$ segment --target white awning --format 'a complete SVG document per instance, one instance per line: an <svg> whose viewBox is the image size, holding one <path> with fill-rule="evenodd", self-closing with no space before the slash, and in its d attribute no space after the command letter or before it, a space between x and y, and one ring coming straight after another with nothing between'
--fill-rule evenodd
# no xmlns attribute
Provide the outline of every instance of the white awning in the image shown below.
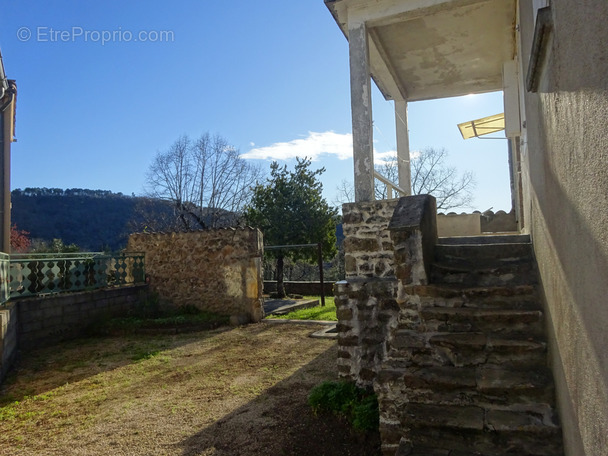
<svg viewBox="0 0 608 456"><path fill-rule="evenodd" d="M465 140L470 138L477 137L501 131L505 129L505 118L504 113L486 117L458 124L458 127L462 135Z"/></svg>

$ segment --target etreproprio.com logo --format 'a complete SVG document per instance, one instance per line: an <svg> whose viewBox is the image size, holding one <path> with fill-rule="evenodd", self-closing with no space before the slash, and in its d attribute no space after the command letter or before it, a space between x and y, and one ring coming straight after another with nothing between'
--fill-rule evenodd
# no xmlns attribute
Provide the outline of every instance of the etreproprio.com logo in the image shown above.
<svg viewBox="0 0 608 456"><path fill-rule="evenodd" d="M124 30L120 27L114 30L91 30L76 26L64 29L57 29L45 26L39 26L35 28L24 27L19 28L16 33L18 39L23 42L33 41L40 42L62 43L75 42L85 42L98 43L102 45L109 43L152 42L173 42L175 38L174 32L169 30L142 30L135 32L128 30Z"/></svg>

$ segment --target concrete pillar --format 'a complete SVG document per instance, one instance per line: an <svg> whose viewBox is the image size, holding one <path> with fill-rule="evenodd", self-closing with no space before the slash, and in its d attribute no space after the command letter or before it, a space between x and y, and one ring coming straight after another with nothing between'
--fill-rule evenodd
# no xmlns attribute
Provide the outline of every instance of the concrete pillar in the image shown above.
<svg viewBox="0 0 608 456"><path fill-rule="evenodd" d="M13 139L13 126L14 106L15 100L13 90L16 94L16 86L12 80L10 83L11 93L6 93L4 98L0 99L0 251L10 253L11 200L10 185L10 157L11 143Z"/></svg>
<svg viewBox="0 0 608 456"><path fill-rule="evenodd" d="M355 202L374 200L373 133L372 118L371 89L371 80L370 76L368 38L365 23L349 24L349 48L352 122L354 170Z"/></svg>
<svg viewBox="0 0 608 456"><path fill-rule="evenodd" d="M411 176L410 157L409 138L407 116L407 101L403 100L395 100L394 102L396 126L397 148L397 155L399 186L408 193L404 196L411 196Z"/></svg>

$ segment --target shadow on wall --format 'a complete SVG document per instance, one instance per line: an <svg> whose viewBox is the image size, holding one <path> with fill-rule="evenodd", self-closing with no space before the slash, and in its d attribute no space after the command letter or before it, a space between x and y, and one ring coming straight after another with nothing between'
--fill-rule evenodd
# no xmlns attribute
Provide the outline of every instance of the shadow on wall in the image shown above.
<svg viewBox="0 0 608 456"><path fill-rule="evenodd" d="M608 287L605 277L608 266L605 247L598 237L605 231L608 221L602 221L606 211L594 210L595 230L589 225L590 221L584 217L578 204L567 194L551 166L541 161L542 157L531 157L530 174L535 175L535 180L531 182L536 202L533 206L532 223L532 236L541 278L542 287L549 310L549 329L556 349L551 350L560 408L560 414L564 423L564 436L568 446L582 442L593 442L601 447L605 441L605 431L595 423L607 418L608 398L605 393L608 385L608 355L605 350L608 319L608 309L605 305ZM575 194L584 199L593 197L577 190Z"/></svg>

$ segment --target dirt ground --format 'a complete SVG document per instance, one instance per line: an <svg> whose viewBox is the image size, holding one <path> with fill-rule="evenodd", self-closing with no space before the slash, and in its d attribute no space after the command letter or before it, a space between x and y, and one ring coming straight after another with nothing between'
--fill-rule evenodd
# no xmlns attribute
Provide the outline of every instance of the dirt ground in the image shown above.
<svg viewBox="0 0 608 456"><path fill-rule="evenodd" d="M238 328L223 328L213 331L176 335L147 335L83 339L43 349L24 355L13 373L0 391L0 455L75 455L182 455L186 456L289 455L315 456L334 455L372 456L380 454L378 433L365 434L351 430L349 425L332 415L315 416L305 402L310 389L322 381L336 379L336 340L309 338L316 326L262 323Z"/></svg>

